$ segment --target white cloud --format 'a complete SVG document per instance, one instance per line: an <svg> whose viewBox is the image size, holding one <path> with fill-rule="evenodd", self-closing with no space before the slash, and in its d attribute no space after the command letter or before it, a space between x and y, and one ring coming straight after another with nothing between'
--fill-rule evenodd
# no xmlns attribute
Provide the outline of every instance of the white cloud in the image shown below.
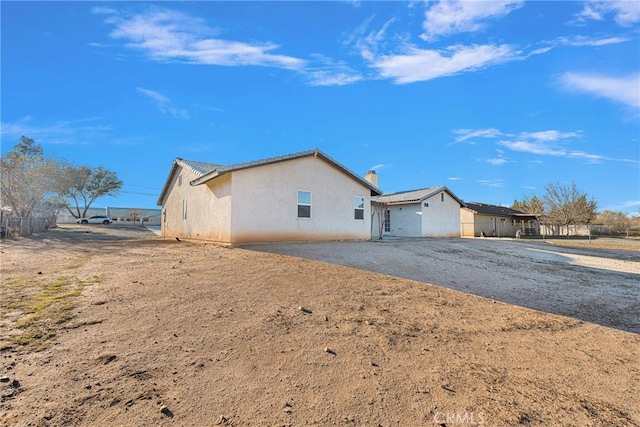
<svg viewBox="0 0 640 427"><path fill-rule="evenodd" d="M420 37L429 42L439 37L457 33L478 31L486 26L485 21L491 18L499 18L507 15L514 10L524 6L524 1L520 0L466 1L458 1L442 0L429 7L426 12L423 27L425 31Z"/></svg>
<svg viewBox="0 0 640 427"><path fill-rule="evenodd" d="M624 27L630 27L639 22L640 22L640 2L633 0L620 0L614 1L608 0L604 1L599 0L595 1L586 2L582 11L577 16L578 21L583 22L589 20L604 20L606 15L613 14L614 19L617 24Z"/></svg>
<svg viewBox="0 0 640 427"><path fill-rule="evenodd" d="M587 93L612 100L616 102L624 104L633 108L640 108L640 73L624 77L613 77L591 74L569 72L562 75L558 80L565 89Z"/></svg>
<svg viewBox="0 0 640 427"><path fill-rule="evenodd" d="M362 80L362 75L357 72L341 61L336 61L322 55L313 55L314 59L318 64L317 66L309 67L302 73L306 75L311 86L339 86L351 84L356 82Z"/></svg>
<svg viewBox="0 0 640 427"><path fill-rule="evenodd" d="M54 144L86 144L103 139L105 135L112 131L113 127L109 125L99 124L101 118L95 117L77 120L59 120L47 123L35 123L32 117L28 116L16 122L10 123L5 122L0 124L1 133L4 141L14 138L17 144L20 136L24 135L34 139L37 143Z"/></svg>
<svg viewBox="0 0 640 427"><path fill-rule="evenodd" d="M596 47L608 45L621 43L630 41L631 39L623 37L609 37L597 38L581 36L576 36L574 37L562 37L558 38L556 44L567 46L589 46Z"/></svg>
<svg viewBox="0 0 640 427"><path fill-rule="evenodd" d="M171 104L171 100L167 97L155 91L139 87L135 89L140 93L141 93L152 99L160 111L164 114L168 114L175 118L181 118L188 119L189 115L187 111L183 109L174 108Z"/></svg>
<svg viewBox="0 0 640 427"><path fill-rule="evenodd" d="M488 180L490 179L484 179L476 181L479 183L486 186L496 188L500 188L504 187L504 183L502 179Z"/></svg>
<svg viewBox="0 0 640 427"><path fill-rule="evenodd" d="M499 166L504 164L508 162L508 160L504 158L500 157L496 157L498 158L492 158L486 159L486 162L490 164L495 166Z"/></svg>
<svg viewBox="0 0 640 427"><path fill-rule="evenodd" d="M297 70L303 67L305 63L302 59L270 53L280 47L272 43L251 43L215 38L217 31L207 26L204 20L187 14L163 8L151 8L147 12L128 17L117 14L110 14L106 21L116 27L111 34L113 38L127 40L126 46L143 51L151 60L162 61L174 61L199 64L227 66L237 66L244 65L265 66Z"/></svg>
<svg viewBox="0 0 640 427"><path fill-rule="evenodd" d="M394 79L399 84L430 80L437 78L480 69L512 60L516 55L508 45L481 45L465 46L458 45L450 47L443 51L418 49L410 46L404 54L382 56L374 60L371 65L378 70L382 77Z"/></svg>
<svg viewBox="0 0 640 427"><path fill-rule="evenodd" d="M454 129L453 133L461 135L454 140L450 145L459 143L470 139L477 138L494 138L503 134L498 129L492 128L487 128L485 129L472 130L470 129Z"/></svg>
<svg viewBox="0 0 640 427"><path fill-rule="evenodd" d="M581 136L580 132L563 132L556 130L546 130L548 131L528 132L523 132L519 134L520 139L521 138L531 139L539 141L555 141L564 139L577 138Z"/></svg>
<svg viewBox="0 0 640 427"><path fill-rule="evenodd" d="M531 132L521 132L517 134L509 134L493 128L475 130L467 129L456 129L451 132L462 136L457 137L453 143L459 142L475 138L499 139L496 144L511 151L545 156L560 157L583 160L589 163L600 163L604 161L617 161L638 164L638 160L613 158L598 154L589 153L584 151L566 148L576 140L583 139L582 131L566 132L555 130L550 130ZM501 150L497 150L499 154L494 158L485 159L484 161L497 166L504 164L510 161Z"/></svg>

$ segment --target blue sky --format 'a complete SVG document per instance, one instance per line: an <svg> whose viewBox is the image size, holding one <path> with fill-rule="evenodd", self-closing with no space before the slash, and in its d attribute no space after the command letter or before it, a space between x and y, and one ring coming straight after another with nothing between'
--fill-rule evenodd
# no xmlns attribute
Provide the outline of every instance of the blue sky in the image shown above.
<svg viewBox="0 0 640 427"><path fill-rule="evenodd" d="M385 193L446 184L462 200L507 205L528 195L542 196L547 183L572 183L598 201L599 208L637 214L640 203L640 1L573 2L561 1L374 2L362 1L302 2L1 2L1 122L2 154L12 149L22 134L35 139L49 154L77 164L108 167L125 182L120 196L99 199L93 206L153 208L175 157L230 164L318 148L360 175L375 168Z"/></svg>

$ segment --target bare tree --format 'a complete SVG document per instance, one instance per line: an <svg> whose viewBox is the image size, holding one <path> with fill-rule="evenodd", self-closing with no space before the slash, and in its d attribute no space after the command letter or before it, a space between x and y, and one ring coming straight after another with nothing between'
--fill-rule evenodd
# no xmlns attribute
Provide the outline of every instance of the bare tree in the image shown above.
<svg viewBox="0 0 640 427"><path fill-rule="evenodd" d="M588 200L587 195L579 190L573 181L570 186L564 186L559 183L549 184L545 188L546 192L544 196L545 208L545 213L549 222L566 226L567 237L569 234L569 226L575 224L587 224L596 217L597 202L594 199Z"/></svg>
<svg viewBox="0 0 640 427"><path fill-rule="evenodd" d="M612 232L617 233L625 233L629 234L629 229L631 225L631 219L626 215L622 212L617 211L605 210L597 216L596 221L600 224L607 226Z"/></svg>
<svg viewBox="0 0 640 427"><path fill-rule="evenodd" d="M7 153L2 157L0 167L0 188L3 206L8 206L11 210L12 214L21 217L30 217L34 211L42 202L51 189L57 167L57 162L45 158L42 147L30 138L22 136L19 143L15 146L13 151Z"/></svg>
<svg viewBox="0 0 640 427"><path fill-rule="evenodd" d="M80 166L64 165L59 171L56 177L54 188L62 205L76 218L85 217L88 210L96 199L103 196L111 196L116 195L123 185L122 181L118 179L116 173L102 167L98 167L94 168L86 166Z"/></svg>
<svg viewBox="0 0 640 427"><path fill-rule="evenodd" d="M133 224L135 225L137 218L140 216L141 212L139 209L134 208L129 211L129 215L132 219L133 220Z"/></svg>
<svg viewBox="0 0 640 427"><path fill-rule="evenodd" d="M383 238L385 215L388 208L385 203L378 200L372 200L371 205L371 228L373 232L374 220L377 215L378 238L381 239Z"/></svg>

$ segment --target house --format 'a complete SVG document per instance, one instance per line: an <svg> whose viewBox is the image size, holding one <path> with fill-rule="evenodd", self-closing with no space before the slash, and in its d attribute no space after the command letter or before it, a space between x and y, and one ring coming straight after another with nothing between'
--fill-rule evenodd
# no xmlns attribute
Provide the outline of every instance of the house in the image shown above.
<svg viewBox="0 0 640 427"><path fill-rule="evenodd" d="M252 242L336 240L363 240L371 238L371 197L382 194L378 188L317 149L234 165L224 165L179 159L175 160L157 202L162 207L161 236L166 237L179 237L210 240L234 244Z"/></svg>
<svg viewBox="0 0 640 427"><path fill-rule="evenodd" d="M384 206L384 216L383 235L411 237L460 237L460 208L465 204L445 186L438 186L422 189L385 194L374 199L374 203L378 203ZM380 237L378 232L374 229L373 237Z"/></svg>
<svg viewBox="0 0 640 427"><path fill-rule="evenodd" d="M460 213L462 234L463 237L479 237L483 236L508 237L515 237L518 229L524 235L535 235L539 234L539 224L535 215L527 214L517 210L506 207L481 203L469 202L461 210L461 215Z"/></svg>

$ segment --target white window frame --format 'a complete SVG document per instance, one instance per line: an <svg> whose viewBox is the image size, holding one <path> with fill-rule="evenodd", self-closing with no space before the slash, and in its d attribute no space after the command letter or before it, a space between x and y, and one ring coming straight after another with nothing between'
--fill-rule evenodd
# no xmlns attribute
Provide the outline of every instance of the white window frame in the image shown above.
<svg viewBox="0 0 640 427"><path fill-rule="evenodd" d="M302 219L310 219L312 216L312 192L309 190L297 190L297 218ZM300 201L300 197L301 193L308 193L309 197L309 202L307 203L301 203ZM307 216L301 216L300 211L300 207L302 206L308 206L309 210L309 215Z"/></svg>
<svg viewBox="0 0 640 427"><path fill-rule="evenodd" d="M354 219L359 221L364 220L365 212L365 208L366 198L363 196L354 196ZM359 219L358 214L359 210L361 212L361 216ZM358 202L361 201L361 203Z"/></svg>

